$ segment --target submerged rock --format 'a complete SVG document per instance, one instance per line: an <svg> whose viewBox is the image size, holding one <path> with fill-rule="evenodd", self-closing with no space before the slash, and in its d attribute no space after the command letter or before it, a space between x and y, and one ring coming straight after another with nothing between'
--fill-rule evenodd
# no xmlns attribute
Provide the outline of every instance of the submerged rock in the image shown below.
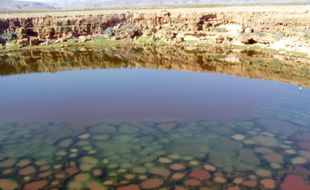
<svg viewBox="0 0 310 190"><path fill-rule="evenodd" d="M16 190L18 186L19 185L15 182L7 179L0 179L0 189L3 190Z"/></svg>
<svg viewBox="0 0 310 190"><path fill-rule="evenodd" d="M47 185L48 181L44 180L40 180L38 181L34 181L24 185L23 190L40 190L42 189Z"/></svg>
<svg viewBox="0 0 310 190"><path fill-rule="evenodd" d="M240 134L236 134L232 136L231 136L234 140L241 141L245 139L245 136Z"/></svg>
<svg viewBox="0 0 310 190"><path fill-rule="evenodd" d="M299 164L303 164L307 162L307 160L305 158L301 157L294 157L296 158L292 158L291 161L292 164L297 164L295 165Z"/></svg>
<svg viewBox="0 0 310 190"><path fill-rule="evenodd" d="M276 182L272 179L264 179L260 181L261 185L266 189L275 189L276 187Z"/></svg>
<svg viewBox="0 0 310 190"><path fill-rule="evenodd" d="M310 185L307 185L304 180L300 177L295 175L288 175L284 180L284 181L281 185L281 190L310 190Z"/></svg>
<svg viewBox="0 0 310 190"><path fill-rule="evenodd" d="M185 185L195 187L200 186L201 182L199 180L193 179L189 179L185 181L184 184L187 184Z"/></svg>
<svg viewBox="0 0 310 190"><path fill-rule="evenodd" d="M162 179L158 178L150 178L152 179L148 179L142 182L141 185L143 189L154 189L158 188L162 185L164 181Z"/></svg>
<svg viewBox="0 0 310 190"><path fill-rule="evenodd" d="M206 171L201 169L196 169L194 170L190 173L191 177L202 180L208 179L212 176L209 174L210 173Z"/></svg>
<svg viewBox="0 0 310 190"><path fill-rule="evenodd" d="M152 168L148 171L152 174L158 175L163 177L167 177L169 176L171 172L167 169L162 167L156 167Z"/></svg>
<svg viewBox="0 0 310 190"><path fill-rule="evenodd" d="M132 184L130 185L122 186L117 188L116 190L139 190L139 186L134 184Z"/></svg>

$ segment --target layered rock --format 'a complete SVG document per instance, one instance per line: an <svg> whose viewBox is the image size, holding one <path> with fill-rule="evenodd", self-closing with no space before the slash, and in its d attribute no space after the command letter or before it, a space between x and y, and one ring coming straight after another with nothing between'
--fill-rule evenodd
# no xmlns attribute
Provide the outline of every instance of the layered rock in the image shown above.
<svg viewBox="0 0 310 190"><path fill-rule="evenodd" d="M0 34L9 34L16 33L19 39L18 43L22 45L36 45L47 40L60 40L65 41L72 38L78 38L82 36L94 37L99 35L105 38L120 39L133 38L137 38L141 36L152 36L152 39L163 39L169 41L197 40L215 43L252 44L272 44L282 38L293 38L303 46L310 47L309 43L302 43L306 31L310 30L310 14L306 12L302 13L261 12L250 11L230 12L213 12L207 11L203 12L197 11L158 11L123 12L88 15L54 16L35 17L25 18L16 18L0 19ZM37 38L38 43L31 43L31 38Z"/></svg>

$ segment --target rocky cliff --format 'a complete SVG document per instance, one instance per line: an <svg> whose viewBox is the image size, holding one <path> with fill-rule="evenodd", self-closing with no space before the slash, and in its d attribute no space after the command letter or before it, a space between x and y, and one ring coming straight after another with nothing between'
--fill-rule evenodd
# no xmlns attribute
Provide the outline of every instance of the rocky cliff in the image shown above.
<svg viewBox="0 0 310 190"><path fill-rule="evenodd" d="M208 43L215 43L219 44L224 43L239 45L259 44L265 47L270 47L275 49L279 49L283 48L307 53L307 51L310 47L310 43L308 39L310 36L310 13L306 11L305 13L295 12L286 13L282 12L241 11L221 12L199 11L195 12L191 11L174 11L156 10L158 11L134 12L130 12L89 15L61 16L52 16L21 18L14 18L0 19L0 33L5 41L4 45L15 39L19 45L36 45L46 42L50 43L54 42L65 41L78 38L82 41L92 40L99 37L116 40L127 39L136 39L142 36L150 37L154 40L164 40L170 42L195 41L200 41Z"/></svg>

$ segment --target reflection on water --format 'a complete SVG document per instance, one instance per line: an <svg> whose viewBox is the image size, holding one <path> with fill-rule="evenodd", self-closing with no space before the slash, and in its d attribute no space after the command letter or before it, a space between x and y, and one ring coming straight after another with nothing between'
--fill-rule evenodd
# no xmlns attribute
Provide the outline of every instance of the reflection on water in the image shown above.
<svg viewBox="0 0 310 190"><path fill-rule="evenodd" d="M144 47L138 46L120 47L97 48L91 48L87 47L79 48L67 48L59 50L26 50L19 52L14 52L0 55L0 75L8 75L41 72L54 72L66 70L94 69L103 68L138 68L161 69L168 69L199 72L209 72L234 75L249 78L265 79L300 85L306 87L310 87L310 65L309 60L303 59L296 59L292 60L284 56L250 51L231 51L233 50L203 48L191 50L182 48L160 47Z"/></svg>
<svg viewBox="0 0 310 190"><path fill-rule="evenodd" d="M0 72L2 75L87 69L83 71L70 71L51 74L47 73L0 77L1 92L0 97L0 189L7 190L19 189L30 190L42 189L95 190L115 189L120 190L161 189L245 190L252 189L310 190L310 97L308 67L306 63L298 65L288 62L280 62L269 55L262 55L228 52L221 50L213 52L203 50L188 51L180 49L132 48L118 49L92 49L46 52L35 51L1 56ZM246 78L268 79L302 85L302 90L297 86L262 80L250 80ZM155 70L155 68L189 71L210 72L218 74ZM123 68L121 69L91 70L96 68ZM222 75L220 73L242 76L247 78Z"/></svg>

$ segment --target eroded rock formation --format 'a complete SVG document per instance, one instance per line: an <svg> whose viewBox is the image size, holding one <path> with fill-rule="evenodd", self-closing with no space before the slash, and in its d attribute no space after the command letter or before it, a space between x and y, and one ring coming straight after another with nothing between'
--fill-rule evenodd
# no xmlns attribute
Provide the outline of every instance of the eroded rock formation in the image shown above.
<svg viewBox="0 0 310 190"><path fill-rule="evenodd" d="M197 40L213 43L217 43L248 44L259 44L268 45L279 49L283 46L285 48L293 48L287 46L310 48L309 42L303 42L304 38L310 31L310 13L300 13L254 12L241 11L243 12L203 12L199 11L195 12L172 12L161 10L162 11L135 12L131 12L104 14L72 16L49 16L41 17L0 19L0 34L6 36L10 34L17 34L17 42L21 45L37 45L41 43L55 41L66 41L74 38L83 41L91 40L97 36L110 39L134 39L143 36L150 36L153 40L160 39L177 42ZM278 42L284 38L289 41L284 41L280 45Z"/></svg>

